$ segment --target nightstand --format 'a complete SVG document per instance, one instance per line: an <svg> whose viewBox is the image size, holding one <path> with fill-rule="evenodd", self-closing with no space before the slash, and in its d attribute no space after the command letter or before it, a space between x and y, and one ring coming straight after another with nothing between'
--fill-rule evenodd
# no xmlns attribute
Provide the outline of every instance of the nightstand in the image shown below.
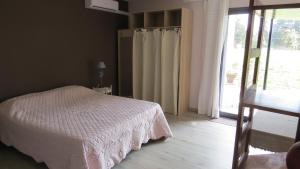
<svg viewBox="0 0 300 169"><path fill-rule="evenodd" d="M112 85L109 87L104 87L100 88L96 87L93 87L93 90L99 93L108 95L112 95Z"/></svg>

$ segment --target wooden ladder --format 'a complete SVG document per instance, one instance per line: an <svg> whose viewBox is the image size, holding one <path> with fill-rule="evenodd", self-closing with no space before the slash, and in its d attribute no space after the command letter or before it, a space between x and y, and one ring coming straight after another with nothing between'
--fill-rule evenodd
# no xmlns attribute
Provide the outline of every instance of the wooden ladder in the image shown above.
<svg viewBox="0 0 300 169"><path fill-rule="evenodd" d="M254 0L250 0L248 21L248 25L247 29L246 38L244 58L242 79L241 88L239 109L238 110L238 117L237 122L235 144L233 162L232 169L238 169L243 168L247 159L249 152L249 147L251 134L251 130L253 122L253 116L254 108L249 108L249 115L245 116L244 98L248 97L245 93L251 93L251 91L255 92L258 77L259 65L262 42L262 34L264 26L264 22L265 10L254 10ZM253 31L255 19L260 19L259 31L257 39L257 43L254 49L252 42L254 37ZM251 78L249 72L253 70L253 75Z"/></svg>

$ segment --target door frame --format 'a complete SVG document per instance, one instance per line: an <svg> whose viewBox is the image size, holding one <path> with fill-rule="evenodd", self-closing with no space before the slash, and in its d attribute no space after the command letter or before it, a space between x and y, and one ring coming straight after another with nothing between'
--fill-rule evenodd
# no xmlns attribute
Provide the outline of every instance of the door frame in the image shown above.
<svg viewBox="0 0 300 169"><path fill-rule="evenodd" d="M231 15L248 14L249 14L249 7L241 7L239 8L230 8L228 12L229 17ZM228 112L225 112L220 110L219 112L220 116L221 117L233 119L237 120L237 114L233 114ZM224 61L225 53L226 52L223 52L222 57L221 70L221 77L220 77L222 80L223 81L224 75L222 74L224 74L223 70L224 66ZM221 105L221 100L223 93L222 88L223 82L221 82L220 83L220 88L219 86L220 92L220 97L219 101ZM223 49L223 51L226 51L225 50L225 45ZM226 38L227 40L227 35ZM245 40L246 42L246 39Z"/></svg>

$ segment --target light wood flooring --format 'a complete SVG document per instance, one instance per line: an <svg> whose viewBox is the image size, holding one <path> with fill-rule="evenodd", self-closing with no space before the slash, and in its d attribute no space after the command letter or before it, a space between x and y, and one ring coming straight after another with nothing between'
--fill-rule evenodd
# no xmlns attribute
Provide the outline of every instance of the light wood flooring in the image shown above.
<svg viewBox="0 0 300 169"><path fill-rule="evenodd" d="M114 167L114 169L230 169L232 161L234 139L235 135L235 129L234 127L212 122L208 118L192 114L187 114L181 117L177 117L172 115L166 115L175 138L168 139L167 141L158 141L144 145L140 151L134 151L127 155L127 158L119 164ZM9 148L3 145L0 145L0 169L46 169L47 167L43 164L38 164L29 157L24 155L12 148Z"/></svg>

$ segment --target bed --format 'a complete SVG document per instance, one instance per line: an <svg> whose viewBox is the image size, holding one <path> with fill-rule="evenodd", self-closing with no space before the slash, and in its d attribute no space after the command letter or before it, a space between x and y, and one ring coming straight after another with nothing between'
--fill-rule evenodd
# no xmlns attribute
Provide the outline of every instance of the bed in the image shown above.
<svg viewBox="0 0 300 169"><path fill-rule="evenodd" d="M69 86L38 93L34 93L13 98L0 104L0 140L8 146L13 146L22 152L34 158L38 162L44 162L51 169L109 169L123 160L130 151L140 149L142 144L152 140L172 137L172 133L161 108L158 104L150 102L100 94L90 89L80 86Z"/></svg>

